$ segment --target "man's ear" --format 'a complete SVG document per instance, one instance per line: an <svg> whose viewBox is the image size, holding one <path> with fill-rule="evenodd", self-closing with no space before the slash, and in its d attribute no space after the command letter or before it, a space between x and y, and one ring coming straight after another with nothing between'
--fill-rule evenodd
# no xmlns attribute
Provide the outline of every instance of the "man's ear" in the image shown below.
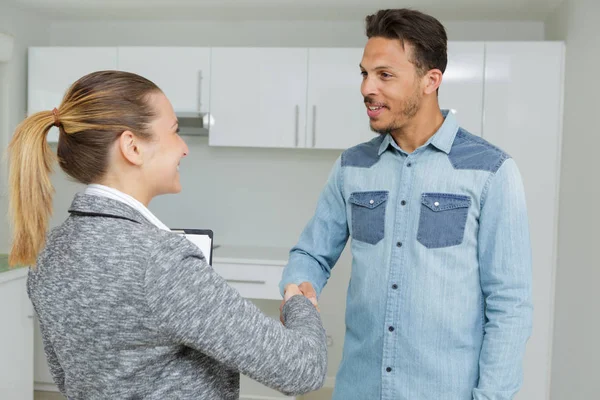
<svg viewBox="0 0 600 400"><path fill-rule="evenodd" d="M138 166L143 164L142 153L139 140L131 131L124 131L120 136L118 140L119 144L119 149L124 158L132 164Z"/></svg>
<svg viewBox="0 0 600 400"><path fill-rule="evenodd" d="M426 95L434 93L437 91L442 82L443 76L441 70L437 69L431 69L423 76L424 92Z"/></svg>

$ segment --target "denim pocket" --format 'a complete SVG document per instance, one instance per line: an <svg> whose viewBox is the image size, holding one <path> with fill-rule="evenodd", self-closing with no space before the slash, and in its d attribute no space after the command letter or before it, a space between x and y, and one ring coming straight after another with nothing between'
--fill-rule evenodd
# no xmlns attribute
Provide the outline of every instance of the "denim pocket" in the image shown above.
<svg viewBox="0 0 600 400"><path fill-rule="evenodd" d="M351 203L352 225L352 235L353 239L372 244L376 244L383 239L384 235L386 202L388 198L388 191L372 191L370 192L355 192L350 195L349 202Z"/></svg>
<svg viewBox="0 0 600 400"><path fill-rule="evenodd" d="M460 244L463 240L466 222L471 201L469 196L441 193L424 193L422 195L420 216L417 236L417 240L427 248L439 248L452 246Z"/></svg>

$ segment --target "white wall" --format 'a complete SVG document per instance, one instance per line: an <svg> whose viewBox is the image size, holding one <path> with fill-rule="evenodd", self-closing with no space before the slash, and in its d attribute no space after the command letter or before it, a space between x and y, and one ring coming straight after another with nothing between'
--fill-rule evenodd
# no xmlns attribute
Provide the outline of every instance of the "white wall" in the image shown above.
<svg viewBox="0 0 600 400"><path fill-rule="evenodd" d="M597 67L600 63L600 49L597 44L600 33L597 23L600 12L600 3L596 0L567 0L547 21L548 40L566 40L566 65L564 119L559 219L558 260L556 283L554 345L553 350L551 400L570 400L597 399L600 395L600 343L600 322L598 318L600 270L597 252L600 222L600 209L594 205L594 199L600 198L600 181L596 159L600 143L597 118L600 88Z"/></svg>
<svg viewBox="0 0 600 400"><path fill-rule="evenodd" d="M0 173L0 254L8 251L10 237L8 227L8 221L6 217L7 205L5 179L7 170L5 156L7 144L10 136L20 121L26 116L26 54L28 46L43 45L49 45L49 34L50 22L32 13L26 13L1 3L0 4L0 32L8 33L15 37L15 43L13 57L9 63L0 65L0 117Z"/></svg>
<svg viewBox="0 0 600 400"><path fill-rule="evenodd" d="M208 147L206 138L187 138L191 154L182 162L181 175L184 189L180 195L157 198L149 206L167 225L182 227L207 227L215 230L215 242L223 244L254 245L291 247L314 210L318 196L332 165L341 152L328 150L294 150ZM320 21L251 21L247 22L191 21L161 22L157 21L54 21L50 28L51 45L63 46L170 45L175 46L319 46L362 47L365 42L363 21L336 22ZM344 333L345 294L350 274L350 256L346 250L335 269L331 279L320 300L320 304L325 327L334 341L329 350L329 376L334 377L341 358ZM545 32L543 22L509 22L447 21L446 25L450 40L543 40ZM56 189L54 225L63 220L69 203L78 186L68 181L59 173L53 178ZM269 301L257 302L268 315L278 317L278 303Z"/></svg>

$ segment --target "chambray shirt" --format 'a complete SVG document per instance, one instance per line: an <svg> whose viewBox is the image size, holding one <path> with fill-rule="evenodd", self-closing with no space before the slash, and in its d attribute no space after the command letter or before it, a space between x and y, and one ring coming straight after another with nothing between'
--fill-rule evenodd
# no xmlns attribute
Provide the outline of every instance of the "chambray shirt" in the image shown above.
<svg viewBox="0 0 600 400"><path fill-rule="evenodd" d="M516 164L506 153L459 127L454 115L444 110L444 123L428 142L410 154L402 150L389 135L383 135L345 151L336 162L319 200L315 214L303 231L297 245L293 248L280 285L281 291L287 283L311 282L319 295L350 236L353 257L351 276L347 294L345 342L333 396L333 400L500 400L511 399L522 385L522 360L532 324L531 261L527 213L523 186Z"/></svg>

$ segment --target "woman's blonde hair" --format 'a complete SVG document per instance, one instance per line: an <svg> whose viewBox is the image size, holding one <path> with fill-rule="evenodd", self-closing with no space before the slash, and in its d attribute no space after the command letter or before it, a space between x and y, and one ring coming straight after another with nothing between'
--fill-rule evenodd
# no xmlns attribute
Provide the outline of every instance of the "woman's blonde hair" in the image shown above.
<svg viewBox="0 0 600 400"><path fill-rule="evenodd" d="M97 181L107 172L109 148L125 130L146 139L151 137L150 124L157 114L148 101L150 94L161 91L153 82L134 74L118 71L99 71L85 76L74 83L67 91L60 106L52 111L38 112L25 119L17 128L9 146L9 165L10 213L13 230L13 239L9 259L9 265L33 265L44 244L52 209L53 187L49 178L56 158L47 141L47 132L56 125L60 131L57 149L58 163L69 176L86 185Z"/></svg>

